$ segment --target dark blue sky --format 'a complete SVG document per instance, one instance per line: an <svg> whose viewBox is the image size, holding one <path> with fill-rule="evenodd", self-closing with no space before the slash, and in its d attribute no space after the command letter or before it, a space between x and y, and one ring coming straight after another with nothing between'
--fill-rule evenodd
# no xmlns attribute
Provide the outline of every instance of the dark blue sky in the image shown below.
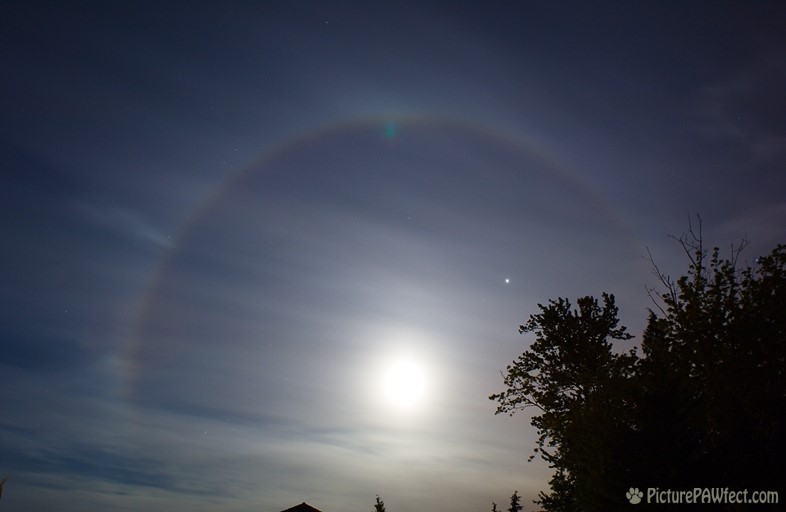
<svg viewBox="0 0 786 512"><path fill-rule="evenodd" d="M786 36L782 35L783 2L500 2L495 4L390 2L152 2L120 3L0 1L0 233L0 389L0 477L10 474L1 505L13 511L282 510L305 500L326 512L369 510L378 492L392 512L452 508L461 512L485 510L519 490L526 506L545 485L549 471L541 462L526 463L535 437L526 417L495 417L488 395L501 390L500 371L531 342L516 327L550 298L616 293L623 322L638 336L650 305L644 286L656 285L646 258L648 247L664 271L683 274L685 258L670 236L686 231L689 214L701 214L707 242L725 247L747 235L749 261L782 242L786 217ZM391 396L389 374L399 363L412 370L419 398Z"/></svg>

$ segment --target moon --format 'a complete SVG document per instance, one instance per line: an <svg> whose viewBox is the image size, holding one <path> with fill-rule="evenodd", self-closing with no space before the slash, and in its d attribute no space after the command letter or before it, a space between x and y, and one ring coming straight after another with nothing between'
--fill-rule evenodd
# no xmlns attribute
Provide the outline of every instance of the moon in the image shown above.
<svg viewBox="0 0 786 512"><path fill-rule="evenodd" d="M422 368L418 363L413 360L407 359L399 359L392 362L385 372L383 385L385 395L389 403L401 409L413 409L422 401L425 385L425 376Z"/></svg>

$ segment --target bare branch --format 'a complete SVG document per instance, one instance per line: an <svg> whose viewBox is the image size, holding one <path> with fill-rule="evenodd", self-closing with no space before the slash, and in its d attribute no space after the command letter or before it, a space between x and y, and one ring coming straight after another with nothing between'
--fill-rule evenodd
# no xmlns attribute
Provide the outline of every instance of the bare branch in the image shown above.
<svg viewBox="0 0 786 512"><path fill-rule="evenodd" d="M694 232L692 224L689 215L688 221L689 227L689 231L695 243L701 248L703 239L702 232L703 225L703 221L699 214L695 214L698 221L698 235Z"/></svg>
<svg viewBox="0 0 786 512"><path fill-rule="evenodd" d="M656 290L645 285L645 290L648 296L653 303L663 315L664 317L668 316L666 312L660 304L657 296L652 293L657 291Z"/></svg>
<svg viewBox="0 0 786 512"><path fill-rule="evenodd" d="M653 269L653 274L661 283L665 288L673 304L677 302L677 290L675 285L671 278L660 270L651 253L649 247L646 247L649 261ZM668 315L660 303L660 293L657 300L653 293L658 291L654 288L650 288L645 285L645 289L648 295L658 309L662 312L664 316Z"/></svg>
<svg viewBox="0 0 786 512"><path fill-rule="evenodd" d="M749 240L746 234L740 241L739 245L735 249L734 242L731 243L731 260L732 266L736 269L739 258L741 254L749 244Z"/></svg>

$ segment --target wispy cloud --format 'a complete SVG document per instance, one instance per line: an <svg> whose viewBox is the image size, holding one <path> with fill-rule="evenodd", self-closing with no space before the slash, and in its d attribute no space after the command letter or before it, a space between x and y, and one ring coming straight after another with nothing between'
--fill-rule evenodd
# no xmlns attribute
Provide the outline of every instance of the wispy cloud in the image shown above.
<svg viewBox="0 0 786 512"><path fill-rule="evenodd" d="M699 92L696 102L697 129L711 140L738 145L746 151L751 162L755 164L775 164L786 155L786 126L783 122L782 114L786 109L786 100L780 92L786 88L786 71L782 65L783 47L759 56L745 68L736 70L725 78L706 85Z"/></svg>
<svg viewBox="0 0 786 512"><path fill-rule="evenodd" d="M158 227L142 213L131 209L117 206L99 206L79 201L75 206L78 212L91 224L117 234L131 238L158 248L166 249L171 247L173 242L171 235Z"/></svg>

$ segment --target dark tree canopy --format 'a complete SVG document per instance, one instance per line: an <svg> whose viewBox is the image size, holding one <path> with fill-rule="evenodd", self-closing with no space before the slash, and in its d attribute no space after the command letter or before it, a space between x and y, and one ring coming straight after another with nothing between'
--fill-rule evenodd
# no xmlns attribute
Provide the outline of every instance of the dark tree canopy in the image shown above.
<svg viewBox="0 0 786 512"><path fill-rule="evenodd" d="M781 486L786 469L783 413L786 406L786 246L778 245L769 256L757 258L753 267L736 268L738 249L729 260L720 259L718 247L708 254L703 248L700 237L682 237L681 242L691 258L689 274L673 282L659 273L667 291L661 295L660 316L652 312L642 342L643 356L637 380L640 392L639 429L637 433L651 463L641 474L650 481L667 483L692 482L697 485L732 486L736 488L775 489Z"/></svg>
<svg viewBox="0 0 786 512"><path fill-rule="evenodd" d="M780 490L786 472L783 413L786 408L786 351L786 246L779 244L769 256L757 258L755 266L739 269L736 261L743 246L733 249L730 261L721 259L717 248L708 253L693 232L678 239L690 258L688 274L674 281L654 267L664 289L655 297L657 313L651 311L638 356L635 348L622 351L612 343L632 338L619 323L613 295L602 294L602 303L592 297L578 298L575 309L567 299L551 300L518 329L522 333L534 332L535 342L505 370L505 390L489 397L498 403L497 413L513 413L530 407L536 411L531 421L538 435L534 451L554 469L549 492L540 492L538 502L546 511L601 511L630 506L624 494L631 486L691 489L698 486Z"/></svg>

